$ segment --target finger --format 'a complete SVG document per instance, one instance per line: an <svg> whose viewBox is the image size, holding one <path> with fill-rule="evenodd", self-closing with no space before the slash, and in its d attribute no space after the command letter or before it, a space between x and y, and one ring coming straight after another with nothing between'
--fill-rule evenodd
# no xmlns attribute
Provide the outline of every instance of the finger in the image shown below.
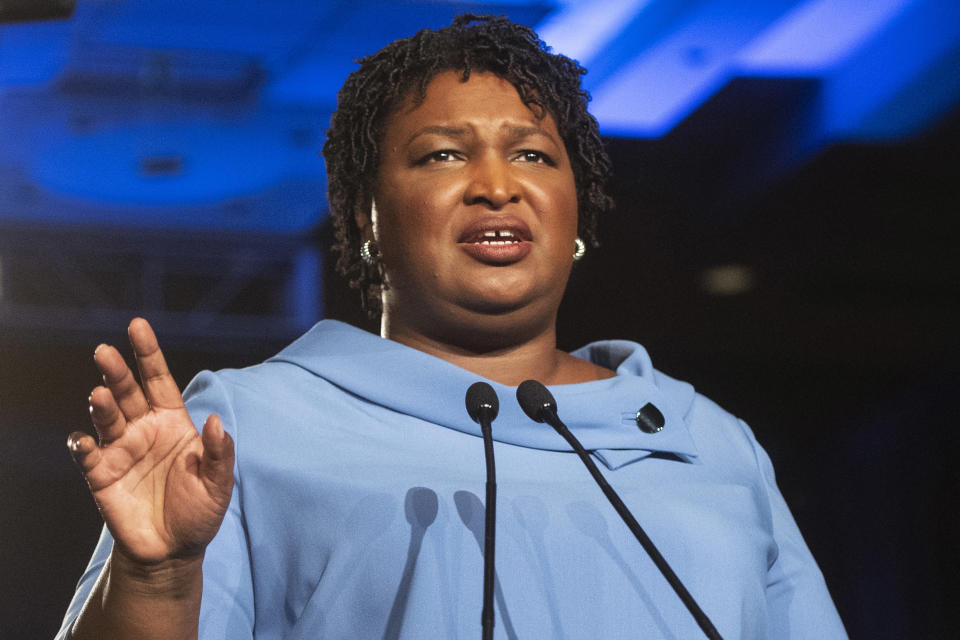
<svg viewBox="0 0 960 640"><path fill-rule="evenodd" d="M105 387L100 386L95 388L90 394L89 405L92 423L98 434L101 446L108 444L122 435L127 422L119 408L113 394Z"/></svg>
<svg viewBox="0 0 960 640"><path fill-rule="evenodd" d="M93 438L88 434L81 432L74 432L68 435L67 446L73 460L85 475L88 473L98 464L102 457L102 453Z"/></svg>
<svg viewBox="0 0 960 640"><path fill-rule="evenodd" d="M201 472L208 485L208 490L215 490L228 501L233 484L234 444L232 437L223 429L222 423L217 415L213 414L207 418L201 433L201 438L203 446L203 456L201 466Z"/></svg>
<svg viewBox="0 0 960 640"><path fill-rule="evenodd" d="M146 413L149 409L149 405L133 374L119 352L112 346L102 344L95 349L94 360L102 374L104 382L112 394L119 409L127 421L133 421Z"/></svg>
<svg viewBox="0 0 960 640"><path fill-rule="evenodd" d="M144 392L150 405L155 408L174 409L183 407L183 402L179 389L168 368L166 362L155 335L148 322L142 318L136 318L130 322L128 332L134 351L140 372L140 377Z"/></svg>

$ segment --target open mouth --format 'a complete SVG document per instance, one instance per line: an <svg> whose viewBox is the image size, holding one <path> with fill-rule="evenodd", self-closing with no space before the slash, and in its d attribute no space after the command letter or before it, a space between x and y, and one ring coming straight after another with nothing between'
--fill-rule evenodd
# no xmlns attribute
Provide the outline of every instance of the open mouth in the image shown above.
<svg viewBox="0 0 960 640"><path fill-rule="evenodd" d="M512 216L492 216L476 220L465 229L458 240L459 243L470 244L479 244L491 246L498 246L519 243L532 240L532 235L527 224L519 218Z"/></svg>
<svg viewBox="0 0 960 640"><path fill-rule="evenodd" d="M509 230L484 231L482 238L473 242L483 245L497 246L522 242L521 238Z"/></svg>
<svg viewBox="0 0 960 640"><path fill-rule="evenodd" d="M492 216L479 219L467 227L460 236L458 242L464 251L480 262L495 265L511 264L523 259L531 250L532 234L526 223L522 220L513 216L497 217Z"/></svg>

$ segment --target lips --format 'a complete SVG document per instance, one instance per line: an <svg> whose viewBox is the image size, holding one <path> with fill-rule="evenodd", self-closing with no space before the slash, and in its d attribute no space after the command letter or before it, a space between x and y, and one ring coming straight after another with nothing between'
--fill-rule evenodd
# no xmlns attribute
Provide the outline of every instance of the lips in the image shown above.
<svg viewBox="0 0 960 640"><path fill-rule="evenodd" d="M465 228L458 239L459 246L472 257L484 263L500 265L514 263L525 257L531 249L532 234L526 223L518 218L510 216L503 217L487 217L476 220Z"/></svg>

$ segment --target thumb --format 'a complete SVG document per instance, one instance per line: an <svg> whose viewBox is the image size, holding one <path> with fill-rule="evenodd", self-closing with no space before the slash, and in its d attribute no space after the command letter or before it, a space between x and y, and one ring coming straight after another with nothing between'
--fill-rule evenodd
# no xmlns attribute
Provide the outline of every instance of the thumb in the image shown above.
<svg viewBox="0 0 960 640"><path fill-rule="evenodd" d="M233 487L234 443L232 438L223 428L222 422L216 414L212 414L207 419L202 430L201 437L203 448L203 454L200 466L200 474L212 494L225 496L228 502Z"/></svg>

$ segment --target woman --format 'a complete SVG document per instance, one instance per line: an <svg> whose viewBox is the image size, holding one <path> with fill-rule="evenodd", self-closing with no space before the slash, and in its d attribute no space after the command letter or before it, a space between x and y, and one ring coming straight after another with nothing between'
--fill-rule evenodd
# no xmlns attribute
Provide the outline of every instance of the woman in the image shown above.
<svg viewBox="0 0 960 640"><path fill-rule="evenodd" d="M366 306L382 311L382 338L326 320L275 357L251 369L200 374L185 391L185 407L147 322L135 319L129 327L143 386L138 386L116 349L102 345L94 355L106 383L91 393L91 415L100 440L75 432L68 442L104 517L106 530L65 619L60 637L87 638L262 638L473 637L479 634L484 463L479 431L463 409L463 393L478 377L491 380L502 402L494 429L499 480L497 633L508 638L695 638L701 631L557 434L525 417L513 401L514 385L531 378L553 386L564 420L605 467L608 476L724 638L837 638L845 635L818 571L774 483L769 461L746 426L683 384L654 370L641 346L625 342L597 343L570 355L556 349L556 314L572 264L594 238L595 220L611 205L602 188L608 165L573 61L548 53L532 31L500 19L461 17L445 30L421 32L364 60L342 89L324 151L328 163L331 211L338 228L341 270L362 290ZM638 410L650 403L662 414L661 431L639 429Z"/></svg>

